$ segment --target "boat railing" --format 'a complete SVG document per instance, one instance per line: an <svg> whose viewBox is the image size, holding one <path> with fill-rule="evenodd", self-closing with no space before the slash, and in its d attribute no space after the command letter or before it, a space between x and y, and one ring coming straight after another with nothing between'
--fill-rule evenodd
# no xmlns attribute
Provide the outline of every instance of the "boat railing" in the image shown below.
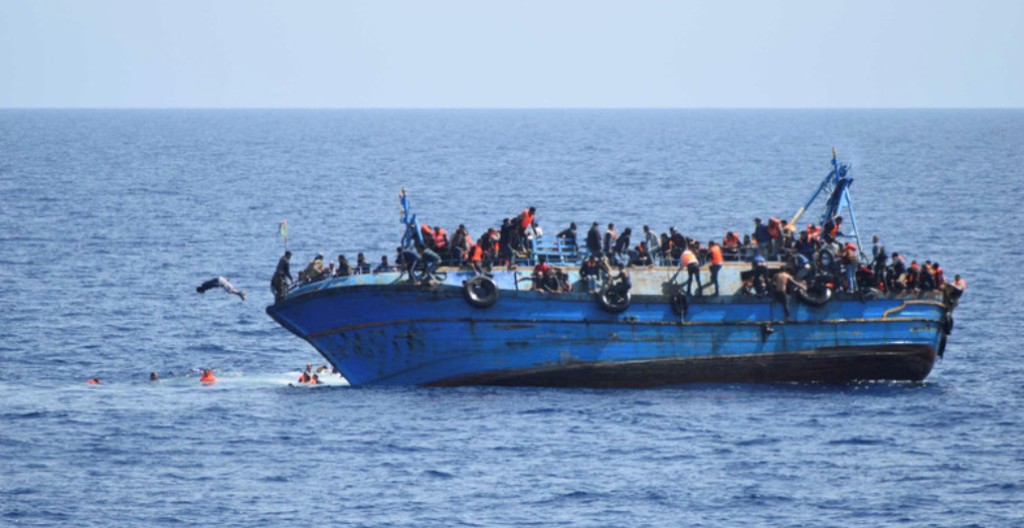
<svg viewBox="0 0 1024 528"><path fill-rule="evenodd" d="M536 264L538 257L544 256L547 262L553 264L579 264L581 255L577 241L571 238L549 237L537 237L531 240L532 251L530 253L529 264Z"/></svg>

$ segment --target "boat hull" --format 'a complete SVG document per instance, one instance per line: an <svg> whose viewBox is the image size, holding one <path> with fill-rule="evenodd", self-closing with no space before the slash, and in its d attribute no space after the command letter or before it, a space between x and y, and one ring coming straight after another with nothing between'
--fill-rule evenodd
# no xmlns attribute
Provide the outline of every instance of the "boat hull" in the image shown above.
<svg viewBox="0 0 1024 528"><path fill-rule="evenodd" d="M686 315L675 314L664 296L637 296L627 311L615 315L602 310L592 297L584 294L551 295L503 289L499 301L490 308L475 308L466 302L459 287L450 285L428 288L377 281L370 283L327 285L268 307L270 316L314 347L354 385L512 385L569 387L647 387L699 382L845 382L859 380L924 380L945 343L945 307L937 301L896 299L837 299L819 308L790 301L792 318L786 321L781 304L764 297L693 298Z"/></svg>

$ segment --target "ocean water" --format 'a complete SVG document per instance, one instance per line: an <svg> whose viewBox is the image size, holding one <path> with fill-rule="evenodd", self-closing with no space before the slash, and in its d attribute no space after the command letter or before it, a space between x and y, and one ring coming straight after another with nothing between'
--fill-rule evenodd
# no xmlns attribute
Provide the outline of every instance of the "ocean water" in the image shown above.
<svg viewBox="0 0 1024 528"><path fill-rule="evenodd" d="M1024 310L1019 278L1024 196L1024 110L867 111L210 111L2 110L0 114L0 526L280 526L287 523L357 526L1024 526ZM862 235L880 234L889 250L941 262L948 275L961 272L970 283L945 355L925 382L843 385L702 385L644 390L350 388L341 383L315 388L288 387L304 364L322 362L310 347L274 324L262 310L273 299L267 283L283 247L276 223L288 219L296 269L317 252L390 256L401 234L396 194L405 186L422 221L449 228L465 222L473 235L528 206L537 206L539 223L551 234L573 221L679 230L706 240L732 230L750 232L754 216L790 217L826 174L833 145L854 168L853 198ZM216 290L199 297L195 285L222 274L250 294L245 302ZM197 368L214 367L220 380L211 387L199 384ZM162 382L147 382L150 371L161 372Z"/></svg>

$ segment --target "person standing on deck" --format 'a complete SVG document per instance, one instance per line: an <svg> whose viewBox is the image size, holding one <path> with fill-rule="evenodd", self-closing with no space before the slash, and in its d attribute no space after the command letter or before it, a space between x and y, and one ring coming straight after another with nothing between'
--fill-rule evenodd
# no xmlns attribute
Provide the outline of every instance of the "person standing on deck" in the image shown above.
<svg viewBox="0 0 1024 528"><path fill-rule="evenodd" d="M271 282L272 290L275 296L275 302L279 301L283 298L287 291L288 286L293 280L290 270L290 265L291 251L286 251L279 261Z"/></svg>
<svg viewBox="0 0 1024 528"><path fill-rule="evenodd" d="M711 242L709 251L711 259L711 264L710 269L711 277L709 285L714 285L714 296L720 296L718 276L724 260L724 258L721 246L715 242Z"/></svg>
<svg viewBox="0 0 1024 528"><path fill-rule="evenodd" d="M601 236L599 231L598 222L594 221L587 235L587 248L590 255L597 257L602 256L602 251Z"/></svg>
<svg viewBox="0 0 1024 528"><path fill-rule="evenodd" d="M771 238L767 226L763 224L761 218L754 218L755 225L754 232L752 237L757 245L759 251L762 256L766 258L771 258Z"/></svg>
<svg viewBox="0 0 1024 528"><path fill-rule="evenodd" d="M657 257L658 258L661 252L660 241L658 235L650 229L648 225L644 225L643 228L644 238L643 242L645 242L648 254L652 260L652 265Z"/></svg>
<svg viewBox="0 0 1024 528"><path fill-rule="evenodd" d="M695 277L696 279L698 295L702 295L702 289L700 277L700 267L699 262L694 252L689 247L682 252L682 257L681 267L687 270L688 276L687 280L685 284L686 294L691 296L691 285Z"/></svg>

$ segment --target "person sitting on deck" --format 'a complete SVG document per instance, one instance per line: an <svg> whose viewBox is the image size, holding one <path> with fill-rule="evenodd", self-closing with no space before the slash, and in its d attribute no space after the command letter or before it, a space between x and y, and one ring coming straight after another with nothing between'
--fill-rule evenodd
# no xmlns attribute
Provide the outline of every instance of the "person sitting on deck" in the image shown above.
<svg viewBox="0 0 1024 528"><path fill-rule="evenodd" d="M535 266L531 277L534 290L539 290L543 287L543 283L546 273L551 270L551 266L546 262L546 258L543 254L538 257L538 262Z"/></svg>
<svg viewBox="0 0 1024 528"><path fill-rule="evenodd" d="M353 275L353 270L347 259L344 255L339 254L337 258L338 258L338 264L336 270L336 276L341 277L345 277Z"/></svg>
<svg viewBox="0 0 1024 528"><path fill-rule="evenodd" d="M587 259L580 267L579 274L581 279L586 283L587 287L588 293L593 294L597 293L600 289L599 282L602 268L596 256L591 254Z"/></svg>
<svg viewBox="0 0 1024 528"><path fill-rule="evenodd" d="M371 271L371 266L367 261L364 253L361 252L357 254L357 261L355 269L355 272L359 274L369 274Z"/></svg>
<svg viewBox="0 0 1024 528"><path fill-rule="evenodd" d="M611 280L608 289L621 298L625 298L631 289L632 283L628 272L624 267L620 266L618 275Z"/></svg>
<svg viewBox="0 0 1024 528"><path fill-rule="evenodd" d="M653 267L654 263L648 250L646 240L638 244L630 254L629 264L632 266Z"/></svg>
<svg viewBox="0 0 1024 528"><path fill-rule="evenodd" d="M687 296L691 295L691 286L694 278L696 278L697 288L697 294L702 296L702 289L700 275L700 264L695 254L691 248L687 248L682 254L681 268L686 270L688 274L685 284L685 288Z"/></svg>
<svg viewBox="0 0 1024 528"><path fill-rule="evenodd" d="M382 255L380 264L372 270L374 274L380 273L384 273L392 271L392 267L389 265L387 255Z"/></svg>
<svg viewBox="0 0 1024 528"><path fill-rule="evenodd" d="M561 285L554 268L548 266L543 272L539 279L539 287L534 288L541 293L553 293L557 294L563 292Z"/></svg>
<svg viewBox="0 0 1024 528"><path fill-rule="evenodd" d="M806 284L796 280L791 276L785 267L776 273L773 280L773 286L772 290L774 298L782 304L786 320L790 320L790 313L788 305L788 289L790 285L794 286L801 289L806 289Z"/></svg>
<svg viewBox="0 0 1024 528"><path fill-rule="evenodd" d="M300 272L298 277L300 282L305 283L311 282L317 280L322 276L324 271L323 260L323 254L317 254L309 263L305 269L301 272Z"/></svg>

